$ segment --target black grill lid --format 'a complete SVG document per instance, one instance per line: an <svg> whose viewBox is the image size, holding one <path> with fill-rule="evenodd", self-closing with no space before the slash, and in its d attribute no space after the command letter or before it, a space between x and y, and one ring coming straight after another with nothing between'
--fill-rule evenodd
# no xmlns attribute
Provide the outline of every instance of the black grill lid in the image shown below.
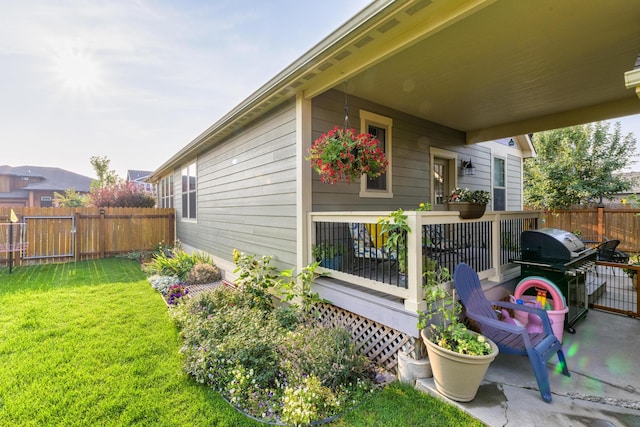
<svg viewBox="0 0 640 427"><path fill-rule="evenodd" d="M590 251L578 237L572 233L561 229L549 228L544 228L537 230L531 230L523 231L521 235L521 250L522 260L534 260L539 261L543 260L557 262L566 262L581 256Z"/></svg>

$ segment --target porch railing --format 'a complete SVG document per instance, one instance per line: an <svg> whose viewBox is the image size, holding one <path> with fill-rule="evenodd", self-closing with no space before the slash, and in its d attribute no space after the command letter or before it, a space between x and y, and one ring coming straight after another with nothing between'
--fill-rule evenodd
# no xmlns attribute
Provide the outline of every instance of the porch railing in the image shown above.
<svg viewBox="0 0 640 427"><path fill-rule="evenodd" d="M310 245L308 255L309 262L315 259L313 247L324 254L321 266L331 277L390 296L402 299L407 310L415 311L425 309L422 294L423 272L436 267L446 267L452 273L458 263L465 262L472 266L482 278L491 278L499 282L508 270L516 265L509 261L520 257L520 235L522 231L537 228L539 213L535 211L488 213L478 220L462 220L456 212L428 212L406 211L407 222L411 230L406 236L404 245L387 248L385 243L388 237L382 233L378 220L390 212L314 212L309 215Z"/></svg>

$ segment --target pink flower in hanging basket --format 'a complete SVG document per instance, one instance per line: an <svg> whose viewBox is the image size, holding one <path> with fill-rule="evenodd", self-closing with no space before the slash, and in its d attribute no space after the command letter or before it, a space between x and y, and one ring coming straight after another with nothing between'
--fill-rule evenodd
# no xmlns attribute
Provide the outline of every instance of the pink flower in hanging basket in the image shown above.
<svg viewBox="0 0 640 427"><path fill-rule="evenodd" d="M307 159L311 162L311 166L320 176L321 182L330 183L345 182L349 183L364 174L371 178L376 178L386 172L388 166L388 162L378 140L373 135L364 133L358 134L355 129L347 129L336 127L317 138L309 151Z"/></svg>

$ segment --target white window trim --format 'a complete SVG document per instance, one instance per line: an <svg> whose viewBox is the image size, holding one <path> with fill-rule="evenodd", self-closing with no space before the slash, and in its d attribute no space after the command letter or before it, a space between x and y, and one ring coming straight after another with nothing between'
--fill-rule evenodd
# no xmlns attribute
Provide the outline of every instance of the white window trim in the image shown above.
<svg viewBox="0 0 640 427"><path fill-rule="evenodd" d="M198 171L197 160L193 161L180 168L180 182L181 188L180 188L181 218L181 222L197 223L197 219L198 217L197 213L198 199ZM184 213L183 196L184 192L182 188L182 172L184 168L188 168L193 164L195 168L194 175L196 183L195 194L195 203L196 209L195 218L184 217Z"/></svg>
<svg viewBox="0 0 640 427"><path fill-rule="evenodd" d="M360 126L361 132L366 132L369 125L377 126L386 129L385 142L385 155L388 161L388 167L386 173L386 190L375 190L367 189L367 182L366 175L361 176L360 192L359 196L363 198L393 198L392 185L392 133L393 121L391 118L363 110L359 110L360 120Z"/></svg>

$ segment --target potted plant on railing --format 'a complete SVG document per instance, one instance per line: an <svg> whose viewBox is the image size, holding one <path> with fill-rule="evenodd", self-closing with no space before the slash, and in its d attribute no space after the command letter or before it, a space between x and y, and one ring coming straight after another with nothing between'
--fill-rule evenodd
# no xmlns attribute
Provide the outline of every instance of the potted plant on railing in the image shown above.
<svg viewBox="0 0 640 427"><path fill-rule="evenodd" d="M330 183L345 182L349 183L361 176L365 175L370 178L376 178L386 172L388 165L386 157L380 146L379 141L373 135L366 133L357 134L356 130L351 128L340 128L336 126L332 130L321 135L313 144L309 150L309 155L306 159L311 162L311 166L320 176L321 182Z"/></svg>
<svg viewBox="0 0 640 427"><path fill-rule="evenodd" d="M451 399L464 402L473 400L490 363L494 360L498 353L498 347L494 342L482 335L468 329L460 319L462 308L455 295L444 288L452 280L447 268L432 268L425 273L426 278L424 292L427 309L423 312L418 312L419 318L417 326L425 343L434 378L435 387L442 394Z"/></svg>
<svg viewBox="0 0 640 427"><path fill-rule="evenodd" d="M479 218L483 216L486 209L486 206L490 200L490 194L488 191L480 190L470 190L467 188L462 188L456 187L452 192L448 202L448 206L449 210L454 210L459 211L460 218L469 219Z"/></svg>
<svg viewBox="0 0 640 427"><path fill-rule="evenodd" d="M339 268L340 263L343 252L343 246L328 242L321 242L313 247L312 254L316 261L320 262L320 266L334 270Z"/></svg>
<svg viewBox="0 0 640 427"><path fill-rule="evenodd" d="M401 281L406 281L407 258L406 253L406 243L407 235L411 230L407 223L407 216L401 208L390 213L388 217L379 218L377 223L380 225L380 233L386 236L383 246L387 253L397 253L398 272Z"/></svg>

